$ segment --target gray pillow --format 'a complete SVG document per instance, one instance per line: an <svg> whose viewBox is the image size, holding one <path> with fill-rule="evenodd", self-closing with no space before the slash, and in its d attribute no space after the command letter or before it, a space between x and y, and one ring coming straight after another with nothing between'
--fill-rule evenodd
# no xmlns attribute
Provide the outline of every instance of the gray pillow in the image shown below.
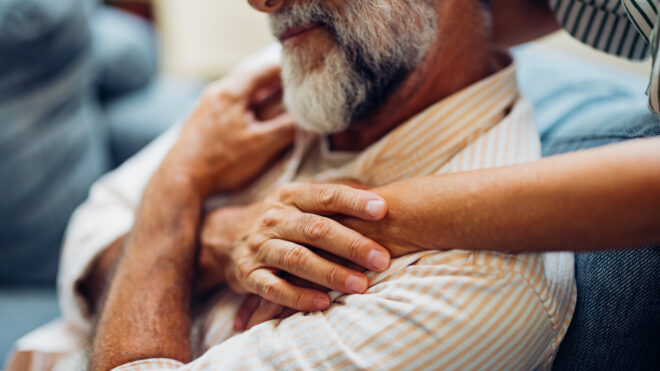
<svg viewBox="0 0 660 371"><path fill-rule="evenodd" d="M15 283L54 283L62 234L72 210L86 197L90 184L108 168L107 139L104 131L93 85L89 1L77 0L5 0L0 2L0 185L0 284Z"/></svg>

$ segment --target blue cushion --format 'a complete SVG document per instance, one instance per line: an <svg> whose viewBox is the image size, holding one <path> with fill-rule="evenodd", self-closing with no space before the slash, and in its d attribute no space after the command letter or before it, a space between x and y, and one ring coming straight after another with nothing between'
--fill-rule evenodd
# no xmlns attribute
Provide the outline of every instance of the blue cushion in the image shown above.
<svg viewBox="0 0 660 371"><path fill-rule="evenodd" d="M35 287L16 289L17 288L2 287L0 290L0 327L3 329L0 332L0 369L5 364L7 355L16 340L38 327L56 318L60 315L56 292L53 288L43 288Z"/></svg>
<svg viewBox="0 0 660 371"><path fill-rule="evenodd" d="M54 283L59 255L59 247L65 225L73 209L86 198L90 184L109 167L107 141L93 85L91 39L86 0L13 0L0 2L0 107L0 212L0 284L33 282Z"/></svg>
<svg viewBox="0 0 660 371"><path fill-rule="evenodd" d="M552 131L561 127L570 120L580 120L580 116L587 117L610 107L616 111L629 105L640 106L646 103L645 93L648 77L614 68L600 63L538 44L531 43L513 50L518 64L517 75L520 88L524 96L532 102L540 134L544 139Z"/></svg>
<svg viewBox="0 0 660 371"><path fill-rule="evenodd" d="M114 165L117 166L133 155L148 143L175 123L185 119L197 101L205 84L205 82L161 77L145 88L118 98L106 105L106 118L109 129L111 144L111 149Z"/></svg>
<svg viewBox="0 0 660 371"><path fill-rule="evenodd" d="M92 16L92 26L94 62L96 80L101 96L104 101L112 99L126 93L130 93L146 86L155 78L157 71L157 60L156 39L152 26L145 21L128 13L105 6L101 6Z"/></svg>
<svg viewBox="0 0 660 371"><path fill-rule="evenodd" d="M578 296L574 317L555 361L554 369L561 370L650 370L660 368L660 264L660 247L649 246L643 249L586 253L577 253L575 267ZM645 77L620 71L589 61L537 46L527 46L516 51L520 63L519 76L522 89L534 104L543 144L543 154L547 156L605 145L631 139L660 135L660 120L648 111L644 93L647 81Z"/></svg>

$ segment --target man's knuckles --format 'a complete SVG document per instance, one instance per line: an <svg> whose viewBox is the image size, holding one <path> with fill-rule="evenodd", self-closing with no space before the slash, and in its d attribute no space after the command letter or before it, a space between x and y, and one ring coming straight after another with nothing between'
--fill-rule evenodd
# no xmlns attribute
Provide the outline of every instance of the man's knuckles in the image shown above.
<svg viewBox="0 0 660 371"><path fill-rule="evenodd" d="M309 256L310 252L305 248L299 245L295 245L290 248L282 255L280 263L282 266L282 268L288 271L298 271L300 267L304 266L308 261Z"/></svg>
<svg viewBox="0 0 660 371"><path fill-rule="evenodd" d="M308 214L301 217L301 221L303 234L307 242L316 242L326 240L331 230L331 226L330 221L320 217L313 216Z"/></svg>
<svg viewBox="0 0 660 371"><path fill-rule="evenodd" d="M285 185L278 188L274 191L274 198L281 203L291 205L296 198L297 198L299 194L300 186L298 183L292 183Z"/></svg>
<svg viewBox="0 0 660 371"><path fill-rule="evenodd" d="M271 279L260 279L255 281L256 289L255 293L262 297L275 302L281 302L281 297L280 290L276 281Z"/></svg>
<svg viewBox="0 0 660 371"><path fill-rule="evenodd" d="M259 220L259 223L262 228L273 228L277 226L282 223L283 217L281 211L277 209L269 209L263 214Z"/></svg>
<svg viewBox="0 0 660 371"><path fill-rule="evenodd" d="M237 263L235 267L235 275L239 282L248 280L255 270L255 265L247 259L243 259Z"/></svg>
<svg viewBox="0 0 660 371"><path fill-rule="evenodd" d="M328 268L325 274L325 284L330 286L329 288L339 287L343 286L345 279L344 275L338 266L333 266Z"/></svg>
<svg viewBox="0 0 660 371"><path fill-rule="evenodd" d="M364 240L359 237L355 237L349 239L344 249L346 256L344 257L352 261L360 261L363 256L363 251L365 251L364 244Z"/></svg>
<svg viewBox="0 0 660 371"><path fill-rule="evenodd" d="M340 190L338 186L322 186L316 197L318 207L322 210L332 210L336 209L340 195Z"/></svg>
<svg viewBox="0 0 660 371"><path fill-rule="evenodd" d="M246 239L246 246L249 252L253 254L258 253L262 250L262 248L267 241L271 239L269 235L264 234L260 232L254 232L249 235Z"/></svg>

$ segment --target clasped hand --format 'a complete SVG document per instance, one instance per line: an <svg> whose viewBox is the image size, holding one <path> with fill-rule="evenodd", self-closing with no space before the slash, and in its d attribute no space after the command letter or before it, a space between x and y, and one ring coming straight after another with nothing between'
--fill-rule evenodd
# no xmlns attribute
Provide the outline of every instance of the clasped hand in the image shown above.
<svg viewBox="0 0 660 371"><path fill-rule="evenodd" d="M249 320L266 319L284 311L284 307L304 311L324 310L331 306L327 288L347 293L364 293L369 285L364 270L381 271L389 266L390 254L383 246L334 220L334 216L369 222L383 220L387 213L387 206L383 198L372 192L345 185L295 183L278 188L262 201L249 206L224 208L205 215L200 234L200 248L196 286L197 293L205 292L226 282L236 292L255 294L262 298L262 308L256 317L252 315L255 299L247 300L236 323L238 329L243 329ZM258 175L277 154L293 141L293 122L277 100L272 98L281 88L278 67L257 71L233 74L207 88L200 102L186 124L179 139L165 161L168 174L183 174L204 199L217 192L236 190Z"/></svg>
<svg viewBox="0 0 660 371"><path fill-rule="evenodd" d="M355 231L344 226L329 217L337 214L346 215L369 221L381 220L386 214L387 208L384 200L373 193L345 185L329 184L294 183L276 189L261 202L245 207L233 207L217 210L207 216L202 227L199 282L205 289L225 281L235 292L256 294L271 304L270 316L286 307L302 311L314 311L327 309L331 304L327 292L317 289L321 287L348 293L364 293L368 286L368 280L362 271L348 268L346 263L338 263L336 257L373 271L381 271L389 267L390 253L379 244ZM236 327L242 330L250 314L243 310ZM283 278L280 273L286 273L299 279L293 280Z"/></svg>

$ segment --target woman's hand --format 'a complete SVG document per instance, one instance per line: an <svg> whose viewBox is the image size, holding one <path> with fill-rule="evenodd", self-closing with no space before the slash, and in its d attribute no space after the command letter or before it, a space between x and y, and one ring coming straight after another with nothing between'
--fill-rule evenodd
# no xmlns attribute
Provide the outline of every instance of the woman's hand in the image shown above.
<svg viewBox="0 0 660 371"><path fill-rule="evenodd" d="M275 156L292 143L294 136L294 121L282 108L272 109L272 102L280 103L272 97L278 97L281 91L280 68L275 66L258 71L234 73L207 87L195 109L183 128L181 136L165 159L172 178L191 181L193 186L201 191L205 197L215 192L234 190L243 185L260 172ZM262 111L270 111L265 116Z"/></svg>
<svg viewBox="0 0 660 371"><path fill-rule="evenodd" d="M242 209L223 209L209 214L204 222L201 233L201 260L207 264L199 269L209 275L224 273L223 281L227 283L237 292L256 294L271 301L297 310L310 311L327 309L330 304L328 295L318 289L298 286L278 274L284 272L323 287L348 293L363 293L367 288L368 282L364 273L337 263L309 249L309 246L355 263L370 270L381 271L389 267L389 255L383 247L371 240L323 215L343 214L366 220L378 220L383 218L387 212L386 204L382 198L370 192L343 185L333 185L294 183L275 190L261 203Z"/></svg>

